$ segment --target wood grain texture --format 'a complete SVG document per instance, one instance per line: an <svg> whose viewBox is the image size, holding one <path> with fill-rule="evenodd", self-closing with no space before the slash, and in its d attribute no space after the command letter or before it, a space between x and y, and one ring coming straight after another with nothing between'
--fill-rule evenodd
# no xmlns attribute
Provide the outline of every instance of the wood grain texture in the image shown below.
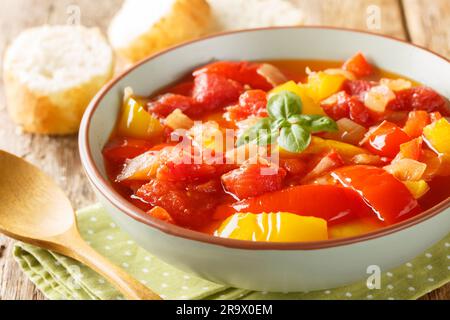
<svg viewBox="0 0 450 320"><path fill-rule="evenodd" d="M361 29L386 34L404 39L411 39L416 43L427 46L436 51L449 57L450 53L448 46L449 38L450 0L381 0L292 0L305 12L306 24L336 26ZM78 157L76 137L56 138L21 135L10 121L5 109L2 85L0 83L0 148L17 154L37 165L56 179L59 184L68 195L77 209L96 200L84 176ZM1 0L0 5L0 54L2 57L6 45L23 29L45 23L67 23L77 6L80 10L82 23L91 26L100 26L104 31L111 17L118 8L123 0ZM6 247L0 260L0 299L43 299L43 297L23 275L12 258L10 252L13 242L0 235L0 246ZM450 299L450 285L427 295L426 299Z"/></svg>
<svg viewBox="0 0 450 320"><path fill-rule="evenodd" d="M402 0L402 4L404 13L405 21L410 40L414 43L430 49L450 59L450 0ZM422 298L424 300L450 300L450 283L440 289L433 292Z"/></svg>
<svg viewBox="0 0 450 320"><path fill-rule="evenodd" d="M76 136L55 138L21 134L10 120L6 112L2 82L0 88L0 149L16 154L35 164L55 179L69 197L76 209L95 202L95 198L82 170L78 155L77 140ZM1 0L0 6L0 56L3 57L4 51L8 43L24 29L44 24L61 24L70 23L78 11L81 15L81 23L90 26L98 26L103 30L105 30L112 16L121 4L122 0L75 0ZM25 278L10 254L14 242L0 235L0 246L5 246L3 256L0 260L0 299L43 299L42 294Z"/></svg>
<svg viewBox="0 0 450 320"><path fill-rule="evenodd" d="M365 30L388 35L403 39L405 39L407 34L402 23L402 12L400 4L397 0L306 0L294 0L305 13L305 24L312 25L321 25L342 27Z"/></svg>
<svg viewBox="0 0 450 320"><path fill-rule="evenodd" d="M415 43L428 48L449 58L450 54L450 0L403 0L404 13L411 40Z"/></svg>
<svg viewBox="0 0 450 320"><path fill-rule="evenodd" d="M129 300L161 300L161 298L139 281L134 278L125 270L115 265L97 252L84 241L79 232L71 202L53 180L36 167L30 164L22 159L4 151L0 150L0 166L3 170L0 182L0 232L13 238L60 254L75 259L100 274L112 284ZM27 194L29 197L21 197L20 194Z"/></svg>

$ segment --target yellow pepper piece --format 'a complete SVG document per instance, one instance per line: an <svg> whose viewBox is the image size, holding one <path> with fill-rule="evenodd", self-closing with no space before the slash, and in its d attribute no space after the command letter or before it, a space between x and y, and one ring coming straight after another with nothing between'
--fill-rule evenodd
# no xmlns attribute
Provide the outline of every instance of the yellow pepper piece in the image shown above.
<svg viewBox="0 0 450 320"><path fill-rule="evenodd" d="M302 153L299 154L291 153L279 147L280 157L289 158L296 157L300 157L306 155L323 153L329 151L333 149L339 153L345 160L351 160L354 156L362 154L370 154L367 150L353 145L338 141L334 140L324 139L317 137L313 136L310 146Z"/></svg>
<svg viewBox="0 0 450 320"><path fill-rule="evenodd" d="M263 213L259 214L245 213L239 213L230 217L223 223L215 234L216 236L240 240L271 242L303 242L328 240L327 222L323 219L312 217L306 217L288 213L279 212L277 213Z"/></svg>
<svg viewBox="0 0 450 320"><path fill-rule="evenodd" d="M346 79L343 75L337 74L329 74L324 72L312 73L308 78L308 82L306 86L308 94L316 103L320 103L323 100L340 91L342 86Z"/></svg>
<svg viewBox="0 0 450 320"><path fill-rule="evenodd" d="M426 181L424 180L421 180L417 181L405 181L403 182L415 199L418 199L425 195L430 189L430 188Z"/></svg>
<svg viewBox="0 0 450 320"><path fill-rule="evenodd" d="M333 149L337 151L341 156L351 158L359 154L368 154L369 152L363 148L357 147L351 144L346 143L334 140L324 139L317 137L313 137L311 144L306 151L310 153L317 154L318 152L325 151L328 149Z"/></svg>
<svg viewBox="0 0 450 320"><path fill-rule="evenodd" d="M143 105L139 103L137 99L130 97L126 101L123 107L122 114L119 121L118 128L119 134L127 137L139 139L157 139L162 138L164 128L160 121L154 117L144 109Z"/></svg>
<svg viewBox="0 0 450 320"><path fill-rule="evenodd" d="M302 114L315 115L325 115L325 113L318 103L315 102L308 94L307 87L301 84L299 85L292 81L290 81L273 89L269 94L269 99L274 95L283 91L289 91L299 96L302 100L303 106Z"/></svg>
<svg viewBox="0 0 450 320"><path fill-rule="evenodd" d="M378 229L384 227L382 223L367 219L359 219L352 221L346 222L334 225L329 228L329 235L330 239L337 239L353 237L369 233Z"/></svg>
<svg viewBox="0 0 450 320"><path fill-rule="evenodd" d="M450 156L450 123L444 118L443 118L431 124L424 128L423 133L427 140L436 151L446 156Z"/></svg>

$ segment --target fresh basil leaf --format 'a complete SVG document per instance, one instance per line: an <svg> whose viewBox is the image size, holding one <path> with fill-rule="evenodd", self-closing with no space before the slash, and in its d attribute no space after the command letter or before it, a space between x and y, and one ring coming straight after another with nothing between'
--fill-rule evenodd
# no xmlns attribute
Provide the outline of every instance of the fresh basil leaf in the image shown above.
<svg viewBox="0 0 450 320"><path fill-rule="evenodd" d="M278 131L283 127L289 126L291 125L289 121L285 119L276 119L278 120L274 120L271 125L272 130L274 130Z"/></svg>
<svg viewBox="0 0 450 320"><path fill-rule="evenodd" d="M321 117L312 121L309 129L312 133L321 132L334 132L338 131L338 126L336 122L332 119L328 117L324 116Z"/></svg>
<svg viewBox="0 0 450 320"><path fill-rule="evenodd" d="M302 108L303 104L301 98L295 94L289 91L282 91L269 99L267 107L269 115L273 119L287 119L292 116L296 114L300 114L302 112Z"/></svg>
<svg viewBox="0 0 450 320"><path fill-rule="evenodd" d="M297 124L303 126L309 127L312 121L308 116L297 114L299 115L294 115L290 117L289 117L288 121L291 125L293 124Z"/></svg>
<svg viewBox="0 0 450 320"><path fill-rule="evenodd" d="M265 146L270 145L276 142L278 138L278 131L270 131L262 130L259 134L256 140L252 141L252 143L254 143L260 146Z"/></svg>
<svg viewBox="0 0 450 320"><path fill-rule="evenodd" d="M328 117L319 115L293 115L288 120L290 124L296 124L301 126L307 130L313 133L320 132L333 132L338 130L338 127L335 121Z"/></svg>
<svg viewBox="0 0 450 320"><path fill-rule="evenodd" d="M302 116L300 115L292 115L294 116L290 116L287 120L291 125L294 124L300 124L300 123L302 120Z"/></svg>
<svg viewBox="0 0 450 320"><path fill-rule="evenodd" d="M278 143L280 147L287 151L294 153L300 153L304 151L310 144L312 139L310 132L306 130L300 125L295 124L289 127L283 127L281 130L280 135L278 139Z"/></svg>
<svg viewBox="0 0 450 320"><path fill-rule="evenodd" d="M237 143L237 147L250 143L255 143L259 145L265 145L270 144L276 140L276 136L277 132L273 130L271 125L272 123L271 119L265 118L260 120L253 126L248 129L238 138Z"/></svg>

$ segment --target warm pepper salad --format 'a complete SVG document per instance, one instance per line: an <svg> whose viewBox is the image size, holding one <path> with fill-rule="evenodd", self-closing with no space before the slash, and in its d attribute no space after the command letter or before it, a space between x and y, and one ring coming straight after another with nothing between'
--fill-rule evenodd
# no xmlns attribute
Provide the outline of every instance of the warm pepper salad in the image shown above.
<svg viewBox="0 0 450 320"><path fill-rule="evenodd" d="M125 90L124 101L115 130L103 151L107 171L114 188L131 202L151 216L179 226L221 237L255 241L293 242L316 241L361 235L413 217L447 199L450 194L450 124L448 118L450 111L448 100L432 89L376 68L360 52L344 63L321 61L272 61L266 62L218 61L199 68L173 85L147 97L136 96L130 87Z"/></svg>

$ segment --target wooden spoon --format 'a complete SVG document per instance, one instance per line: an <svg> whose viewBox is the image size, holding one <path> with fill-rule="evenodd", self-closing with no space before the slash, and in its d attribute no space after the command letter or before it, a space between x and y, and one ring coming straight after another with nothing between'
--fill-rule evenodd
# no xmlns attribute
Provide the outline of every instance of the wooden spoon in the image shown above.
<svg viewBox="0 0 450 320"><path fill-rule="evenodd" d="M0 150L0 232L14 239L56 252L74 259L88 266L110 281L126 298L133 300L161 300L161 298L138 281L94 251L81 237L78 230L74 211L70 202L61 189L47 176L37 168L19 158Z"/></svg>

